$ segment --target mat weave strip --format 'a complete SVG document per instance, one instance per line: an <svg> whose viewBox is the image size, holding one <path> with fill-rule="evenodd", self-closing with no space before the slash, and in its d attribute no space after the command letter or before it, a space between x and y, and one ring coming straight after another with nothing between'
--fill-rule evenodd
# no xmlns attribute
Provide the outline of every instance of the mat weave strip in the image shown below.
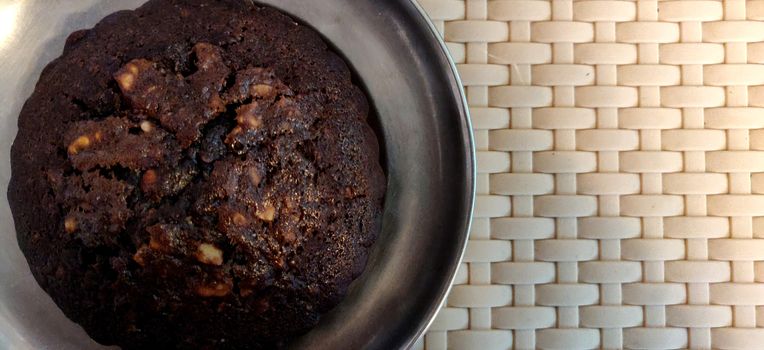
<svg viewBox="0 0 764 350"><path fill-rule="evenodd" d="M477 205L470 242L453 291L428 333L416 344L415 349L555 349L624 348L653 349L764 348L764 303L764 64L764 1L727 0L721 1L421 0L445 38L462 75L471 108L478 153Z"/></svg>

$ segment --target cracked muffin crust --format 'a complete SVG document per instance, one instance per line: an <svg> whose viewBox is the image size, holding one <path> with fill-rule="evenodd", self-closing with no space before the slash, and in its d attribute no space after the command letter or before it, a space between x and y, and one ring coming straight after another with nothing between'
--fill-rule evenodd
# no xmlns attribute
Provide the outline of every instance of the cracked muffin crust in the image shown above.
<svg viewBox="0 0 764 350"><path fill-rule="evenodd" d="M275 10L236 0L153 0L136 10L111 14L92 29L73 33L67 40L64 54L47 66L19 118L19 131L12 149L12 174L9 195L20 245L38 282L70 319L81 324L95 340L129 349L175 348L192 349L242 349L277 347L314 326L320 317L343 298L351 281L361 273L379 230L385 182L379 159L377 139L366 121L369 106L363 93L353 84L346 64L328 49L316 33Z"/></svg>

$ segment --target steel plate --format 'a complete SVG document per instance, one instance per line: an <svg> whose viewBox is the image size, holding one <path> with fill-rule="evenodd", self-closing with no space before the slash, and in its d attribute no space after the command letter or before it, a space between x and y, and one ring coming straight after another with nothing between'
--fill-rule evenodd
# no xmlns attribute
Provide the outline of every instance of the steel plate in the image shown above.
<svg viewBox="0 0 764 350"><path fill-rule="evenodd" d="M348 297L319 323L318 327L292 344L294 348L359 349L392 349L410 346L431 321L450 287L466 244L474 199L475 164L470 122L456 70L434 28L418 6L408 0L268 0L259 2L273 5L318 30L348 61L369 94L376 111L377 129L383 143L388 181L382 233L363 276L355 282ZM65 37L73 30L90 27L110 12L138 7L143 0L0 0L0 135L0 193L5 195L10 177L9 152L17 127L17 117L23 103L30 94L43 67L62 52ZM90 339L81 328L67 319L36 284L17 245L8 203L5 198L0 203L0 349L104 349Z"/></svg>

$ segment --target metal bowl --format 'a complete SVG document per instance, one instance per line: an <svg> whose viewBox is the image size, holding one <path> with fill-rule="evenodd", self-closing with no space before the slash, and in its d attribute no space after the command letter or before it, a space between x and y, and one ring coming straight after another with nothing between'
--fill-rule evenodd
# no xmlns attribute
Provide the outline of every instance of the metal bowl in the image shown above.
<svg viewBox="0 0 764 350"><path fill-rule="evenodd" d="M364 274L353 285L347 298L323 319L314 330L294 342L293 347L337 349L354 348L385 349L402 348L411 345L430 323L450 287L465 247L474 200L475 162L470 123L465 101L455 67L436 31L419 6L408 0L265 0L258 1L278 8L319 31L348 61L371 98L376 114L374 122L383 145L388 181L382 232ZM59 1L37 0L0 0L0 104L4 107L0 112L0 193L6 194L10 176L9 149L16 132L17 116L24 101L30 94L43 66L61 53L66 35L74 30L89 27L113 11L138 7L144 0L77 0ZM4 199L0 204L0 348L28 349L98 349L103 347L90 340L82 329L67 319L36 284L17 245L8 203Z"/></svg>

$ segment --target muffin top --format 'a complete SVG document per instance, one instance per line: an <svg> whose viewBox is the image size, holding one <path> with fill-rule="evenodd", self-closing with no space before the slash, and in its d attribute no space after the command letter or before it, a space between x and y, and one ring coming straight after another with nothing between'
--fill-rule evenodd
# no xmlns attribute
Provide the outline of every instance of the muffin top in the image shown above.
<svg viewBox="0 0 764 350"><path fill-rule="evenodd" d="M366 121L369 110L365 95L353 84L348 67L315 32L275 10L236 0L153 0L136 10L113 13L91 29L70 34L63 55L47 66L19 118L19 131L12 149L12 176L9 195L20 245L38 282L70 319L81 324L95 340L129 349L164 348L253 348L278 346L313 327L321 316L341 300L353 279L363 271L370 248L378 235L385 186L376 137Z"/></svg>

